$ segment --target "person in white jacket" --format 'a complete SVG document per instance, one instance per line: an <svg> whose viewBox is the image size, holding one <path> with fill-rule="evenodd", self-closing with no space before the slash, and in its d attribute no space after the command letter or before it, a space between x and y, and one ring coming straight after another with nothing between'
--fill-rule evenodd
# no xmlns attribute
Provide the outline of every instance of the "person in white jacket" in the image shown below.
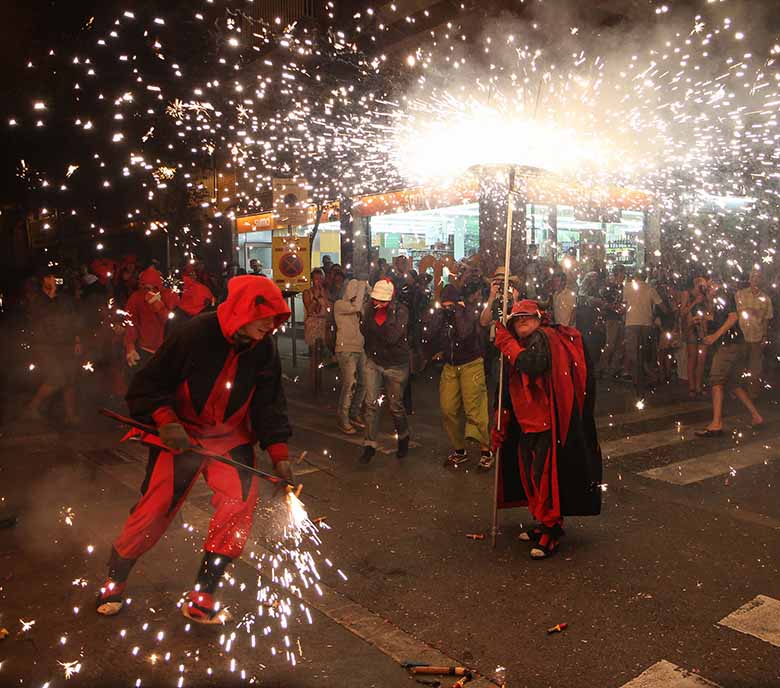
<svg viewBox="0 0 780 688"><path fill-rule="evenodd" d="M340 370L341 386L338 410L338 421L339 429L346 434L353 434L357 432L356 426L360 428L365 427L361 415L366 394L364 382L365 376L366 355L364 348L364 339L360 326L367 285L365 281L353 279L347 283L342 298L334 303L334 312L336 327L336 355Z"/></svg>

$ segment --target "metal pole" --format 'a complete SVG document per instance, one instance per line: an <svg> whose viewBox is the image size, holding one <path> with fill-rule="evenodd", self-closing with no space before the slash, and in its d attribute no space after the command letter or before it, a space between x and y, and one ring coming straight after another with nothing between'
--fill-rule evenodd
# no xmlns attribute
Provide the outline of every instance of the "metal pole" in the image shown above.
<svg viewBox="0 0 780 688"><path fill-rule="evenodd" d="M510 268L513 207L513 193L515 170L512 166L508 172L507 211L505 259L504 267L505 271L502 316L502 324L506 324L508 315L507 311L508 305ZM496 452L493 497L491 536L492 547L495 549L498 529L498 493L501 464L501 446ZM503 405L504 362L502 353L500 359L497 414L497 429L501 431L501 421Z"/></svg>
<svg viewBox="0 0 780 688"><path fill-rule="evenodd" d="M291 334L292 356L292 364L295 369L297 366L297 329L295 309L295 294L290 295L291 323Z"/></svg>

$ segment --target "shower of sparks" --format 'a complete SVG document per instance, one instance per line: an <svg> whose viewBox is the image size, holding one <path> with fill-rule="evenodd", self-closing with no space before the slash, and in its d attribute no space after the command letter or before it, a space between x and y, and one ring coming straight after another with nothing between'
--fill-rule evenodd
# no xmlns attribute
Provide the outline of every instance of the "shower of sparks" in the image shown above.
<svg viewBox="0 0 780 688"><path fill-rule="evenodd" d="M86 22L79 55L56 51L29 60L34 76L73 80L75 135L85 141L85 157L57 170L37 169L29 156L21 163L20 174L33 187L62 198L57 207L67 207L70 190L63 182L79 168L81 185L95 179L98 193L133 184L152 214L162 191L180 185L210 218L205 240L220 230L220 220L260 209L273 177L304 177L310 204L324 206L342 196L376 193L418 182L457 177L472 165L509 162L565 174L581 184L582 201L591 203L596 184L645 189L662 212L664 240L692 266L708 270L722 263L736 273L750 269L736 248L756 252L762 227L778 214L780 138L776 132L780 102L780 41L765 39L762 26L751 43L750 29L728 16L733 2L705 3L698 12L649 12L646 18L659 38L628 52L579 26L565 29L558 45L549 41L561 27L488 20L476 28L456 14L445 27L419 35L419 45L392 59L377 48L391 25L366 11L337 26L329 3L330 30L315 33L302 22L285 25L250 19L249 0L194 1L189 40L176 40L183 23L142 10L122 13L109 23ZM30 111L7 117L10 126L35 130L55 126L70 104L53 93L31 100ZM736 219L724 219L723 208L730 200L749 199ZM152 228L161 219L132 208L127 218ZM187 49L198 42L209 47L205 65L191 59ZM202 238L183 230L173 239L190 251ZM202 170L213 170L213 160L222 160L223 179L216 186ZM761 248L760 264L774 261L775 238ZM108 101L98 77L110 71L114 93ZM91 208L72 208L85 215Z"/></svg>
<svg viewBox="0 0 780 688"><path fill-rule="evenodd" d="M75 513L71 506L65 506L60 509L60 520L68 526L72 526L75 518Z"/></svg>
<svg viewBox="0 0 780 688"><path fill-rule="evenodd" d="M74 675L80 673L82 667L81 662L77 661L65 662L57 662L63 669L65 678L68 679L72 678Z"/></svg>

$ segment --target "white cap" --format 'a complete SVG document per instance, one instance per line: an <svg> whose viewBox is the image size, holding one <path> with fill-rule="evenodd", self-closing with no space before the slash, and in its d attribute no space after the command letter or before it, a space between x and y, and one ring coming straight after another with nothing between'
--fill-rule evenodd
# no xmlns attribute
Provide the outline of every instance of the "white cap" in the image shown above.
<svg viewBox="0 0 780 688"><path fill-rule="evenodd" d="M374 286L371 293L371 298L383 302L391 301L394 294L394 287L392 282L383 279L378 281Z"/></svg>

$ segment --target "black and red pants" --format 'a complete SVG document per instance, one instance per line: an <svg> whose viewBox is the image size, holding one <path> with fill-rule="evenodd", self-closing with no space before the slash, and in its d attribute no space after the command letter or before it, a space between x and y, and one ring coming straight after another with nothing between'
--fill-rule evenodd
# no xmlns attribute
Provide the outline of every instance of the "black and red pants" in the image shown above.
<svg viewBox="0 0 780 688"><path fill-rule="evenodd" d="M258 478L244 473L233 467L191 452L175 454L151 447L146 476L141 489L142 496L132 509L121 533L114 543L115 552L124 559L135 560L153 547L167 529L198 477L202 474L213 493L211 503L215 510L204 545L204 551L226 556L232 559L238 557L243 550L250 531L258 494ZM254 451L250 445L242 445L228 452L231 459L254 467Z"/></svg>

